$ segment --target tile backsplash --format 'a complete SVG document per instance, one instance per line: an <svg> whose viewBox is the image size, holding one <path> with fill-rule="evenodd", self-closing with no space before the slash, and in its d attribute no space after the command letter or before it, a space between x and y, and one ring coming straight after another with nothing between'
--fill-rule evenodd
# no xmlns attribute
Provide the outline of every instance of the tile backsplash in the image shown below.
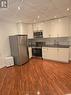
<svg viewBox="0 0 71 95"><path fill-rule="evenodd" d="M53 37L51 38L42 38L32 39L28 39L28 42L29 46L34 45L35 47L35 43L38 42L43 42L44 44L43 43L44 46L51 45L61 45L70 46L71 44L71 37Z"/></svg>

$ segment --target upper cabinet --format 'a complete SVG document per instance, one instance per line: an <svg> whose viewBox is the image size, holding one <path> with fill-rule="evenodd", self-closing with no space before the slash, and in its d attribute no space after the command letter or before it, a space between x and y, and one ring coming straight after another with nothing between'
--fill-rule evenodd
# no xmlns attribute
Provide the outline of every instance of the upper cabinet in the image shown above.
<svg viewBox="0 0 71 95"><path fill-rule="evenodd" d="M52 60L61 62L65 62L68 63L69 61L69 48L54 48L50 47L52 48L48 47L42 47L42 55L43 59Z"/></svg>
<svg viewBox="0 0 71 95"><path fill-rule="evenodd" d="M51 36L54 37L62 37L69 36L69 19L67 18L63 18L61 19L57 19L52 21L51 24L51 30L50 33L51 31Z"/></svg>
<svg viewBox="0 0 71 95"><path fill-rule="evenodd" d="M71 16L69 19L69 25L70 23L69 28L69 34L71 38Z"/></svg>
<svg viewBox="0 0 71 95"><path fill-rule="evenodd" d="M37 31L37 32L41 30L44 30L44 23L37 23L33 24L33 31Z"/></svg>
<svg viewBox="0 0 71 95"><path fill-rule="evenodd" d="M37 32L41 30L43 31L43 38L54 37L64 37L71 36L71 32L70 34L71 30L70 32L71 28L70 25L71 27L71 18L66 17L64 18L58 19L47 21L43 23L30 24L18 23L17 26L19 35L20 34L26 34L29 36L27 37L31 39L32 37L33 39L33 32L37 31L35 32Z"/></svg>
<svg viewBox="0 0 71 95"><path fill-rule="evenodd" d="M33 28L34 32L36 31L37 32L41 30L42 30L43 34L43 38L45 38L49 37L49 30L47 29L49 28L48 25L45 23L36 23L38 24L33 24ZM47 27L48 27L48 28L47 28Z"/></svg>
<svg viewBox="0 0 71 95"><path fill-rule="evenodd" d="M49 21L46 23L46 27L45 28L47 29L45 29L47 33L43 32L47 35L53 37L64 37L69 36L69 18L63 18L61 19L57 19Z"/></svg>
<svg viewBox="0 0 71 95"><path fill-rule="evenodd" d="M42 23L41 23L34 25L34 30L43 30L43 36L44 38L53 37L66 37L70 35L69 31L69 27L70 23L69 20L70 22L69 18L66 17L64 18L52 20Z"/></svg>
<svg viewBox="0 0 71 95"><path fill-rule="evenodd" d="M28 24L28 39L32 39L33 37L33 25L32 24Z"/></svg>
<svg viewBox="0 0 71 95"><path fill-rule="evenodd" d="M46 38L50 37L51 35L51 31L50 33L51 29L51 25L50 21L44 23L43 33L43 37Z"/></svg>

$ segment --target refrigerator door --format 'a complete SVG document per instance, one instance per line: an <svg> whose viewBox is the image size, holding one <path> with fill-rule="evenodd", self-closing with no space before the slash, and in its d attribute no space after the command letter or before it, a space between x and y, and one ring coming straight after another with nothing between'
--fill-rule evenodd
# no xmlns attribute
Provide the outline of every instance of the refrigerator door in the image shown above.
<svg viewBox="0 0 71 95"><path fill-rule="evenodd" d="M18 41L18 37L16 36L10 36L9 39L11 52L11 56L15 57L14 58L14 62L15 64L19 64L20 62L19 58L19 54Z"/></svg>
<svg viewBox="0 0 71 95"><path fill-rule="evenodd" d="M27 36L19 36L18 38L18 42L19 46L18 44L19 48L19 53L20 61L20 65L26 63L29 59L28 51L27 42Z"/></svg>

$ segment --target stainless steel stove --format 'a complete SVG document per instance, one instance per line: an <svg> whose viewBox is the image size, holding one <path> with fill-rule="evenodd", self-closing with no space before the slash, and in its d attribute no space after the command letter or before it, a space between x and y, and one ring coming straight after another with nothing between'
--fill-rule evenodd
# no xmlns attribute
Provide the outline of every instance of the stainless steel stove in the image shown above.
<svg viewBox="0 0 71 95"><path fill-rule="evenodd" d="M42 57L42 47L32 47L32 56L37 57Z"/></svg>

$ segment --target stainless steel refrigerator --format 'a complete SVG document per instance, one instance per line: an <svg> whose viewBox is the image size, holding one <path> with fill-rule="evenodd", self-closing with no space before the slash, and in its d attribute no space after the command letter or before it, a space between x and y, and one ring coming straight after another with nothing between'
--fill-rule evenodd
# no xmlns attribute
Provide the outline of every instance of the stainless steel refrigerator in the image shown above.
<svg viewBox="0 0 71 95"><path fill-rule="evenodd" d="M9 39L10 42L11 54L14 58L14 63L17 65L21 65L27 62L28 62L29 58L28 50L27 41L27 35L13 35L15 36L10 36Z"/></svg>

